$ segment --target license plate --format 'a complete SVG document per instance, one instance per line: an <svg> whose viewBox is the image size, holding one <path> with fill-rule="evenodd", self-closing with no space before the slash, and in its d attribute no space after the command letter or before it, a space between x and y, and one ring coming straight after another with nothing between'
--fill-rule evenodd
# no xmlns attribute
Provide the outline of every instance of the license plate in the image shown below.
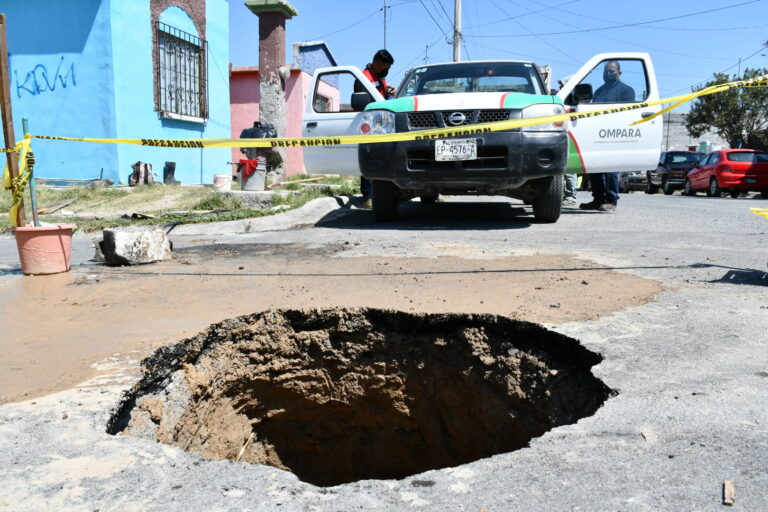
<svg viewBox="0 0 768 512"><path fill-rule="evenodd" d="M456 140L439 140L435 141L435 161L456 161L473 160L477 159L477 139L458 139Z"/></svg>
<svg viewBox="0 0 768 512"><path fill-rule="evenodd" d="M744 181L747 183L756 183L757 181L757 179L755 178L746 178Z"/></svg>

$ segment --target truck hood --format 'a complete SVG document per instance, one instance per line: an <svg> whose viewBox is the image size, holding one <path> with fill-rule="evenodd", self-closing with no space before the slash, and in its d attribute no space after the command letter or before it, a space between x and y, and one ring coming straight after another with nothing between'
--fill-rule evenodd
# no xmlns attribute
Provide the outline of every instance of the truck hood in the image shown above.
<svg viewBox="0 0 768 512"><path fill-rule="evenodd" d="M478 92L476 93L451 93L410 96L389 100L374 102L368 105L365 110L388 110L394 112L436 111L449 110L500 109L521 109L531 105L544 103L549 104L555 103L562 104L561 99L555 96L504 92Z"/></svg>

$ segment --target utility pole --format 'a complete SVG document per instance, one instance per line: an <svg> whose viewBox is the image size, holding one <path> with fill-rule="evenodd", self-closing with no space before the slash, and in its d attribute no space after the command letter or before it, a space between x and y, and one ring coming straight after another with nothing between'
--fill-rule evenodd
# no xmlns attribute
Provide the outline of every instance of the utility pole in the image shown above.
<svg viewBox="0 0 768 512"><path fill-rule="evenodd" d="M458 63L461 59L461 42L462 38L461 33L461 0L454 0L454 26L453 49L453 61Z"/></svg>
<svg viewBox="0 0 768 512"><path fill-rule="evenodd" d="M383 48L386 49L387 43L387 37L386 39L387 33L387 0L384 0L384 5L383 9L384 17L384 43Z"/></svg>
<svg viewBox="0 0 768 512"><path fill-rule="evenodd" d="M8 60L7 27L5 14L0 14L0 112L2 119L2 124L4 139L4 147L11 148L15 146L10 89L9 67ZM19 177L18 156L14 151L6 154L10 178L14 180ZM24 203L23 199L17 210L16 226L23 226L25 221ZM12 192L16 193L12 183Z"/></svg>

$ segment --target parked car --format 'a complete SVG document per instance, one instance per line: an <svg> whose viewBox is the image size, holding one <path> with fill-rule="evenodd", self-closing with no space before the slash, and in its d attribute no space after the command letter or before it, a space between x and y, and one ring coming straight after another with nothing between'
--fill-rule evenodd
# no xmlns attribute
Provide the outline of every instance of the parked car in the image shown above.
<svg viewBox="0 0 768 512"><path fill-rule="evenodd" d="M695 168L688 173L684 185L684 195L694 195L699 191L705 191L707 196L720 197L724 191L737 198L740 193L750 191L759 191L763 199L768 199L768 153L749 149L730 149L711 152L704 157Z"/></svg>
<svg viewBox="0 0 768 512"><path fill-rule="evenodd" d="M682 189L684 185L687 173L697 164L704 155L704 153L683 151L669 151L661 153L658 165L655 170L649 170L647 174L646 193L651 194L657 193L660 188L667 195L671 195L675 190Z"/></svg>
<svg viewBox="0 0 768 512"><path fill-rule="evenodd" d="M635 190L645 190L647 187L647 182L646 173L643 171L629 171L620 173L619 187L621 193L626 193Z"/></svg>

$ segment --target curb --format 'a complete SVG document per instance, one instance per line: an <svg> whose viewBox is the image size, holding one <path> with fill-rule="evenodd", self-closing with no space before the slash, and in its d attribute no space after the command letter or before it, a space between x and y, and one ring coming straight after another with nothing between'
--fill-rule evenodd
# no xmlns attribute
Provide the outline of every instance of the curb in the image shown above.
<svg viewBox="0 0 768 512"><path fill-rule="evenodd" d="M174 227L169 236L190 235L242 234L257 232L274 231L290 229L299 225L314 224L324 216L338 210L349 209L351 200L350 196L333 196L314 199L300 208L269 216L214 223L188 224L182 224ZM343 215L343 212L339 211L339 215Z"/></svg>

